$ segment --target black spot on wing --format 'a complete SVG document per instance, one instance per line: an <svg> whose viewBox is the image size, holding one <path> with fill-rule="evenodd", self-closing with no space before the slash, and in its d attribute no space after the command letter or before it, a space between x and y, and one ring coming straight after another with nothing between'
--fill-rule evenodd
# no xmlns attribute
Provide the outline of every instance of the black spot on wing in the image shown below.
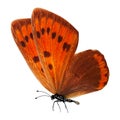
<svg viewBox="0 0 120 120"><path fill-rule="evenodd" d="M24 41L21 41L20 43L22 47L26 47L26 45Z"/></svg>
<svg viewBox="0 0 120 120"><path fill-rule="evenodd" d="M45 29L43 27L41 30L42 35L44 35L45 31Z"/></svg>
<svg viewBox="0 0 120 120"><path fill-rule="evenodd" d="M53 68L52 64L49 64L48 66L51 71Z"/></svg>
<svg viewBox="0 0 120 120"><path fill-rule="evenodd" d="M37 38L40 38L40 33L41 32L37 31L36 30Z"/></svg>
<svg viewBox="0 0 120 120"><path fill-rule="evenodd" d="M43 67L42 69L41 67L41 72L45 73L44 72Z"/></svg>
<svg viewBox="0 0 120 120"><path fill-rule="evenodd" d="M63 38L60 34L58 37L58 42L59 44L62 40Z"/></svg>
<svg viewBox="0 0 120 120"><path fill-rule="evenodd" d="M52 38L53 40L56 36L56 32L53 32L52 34Z"/></svg>
<svg viewBox="0 0 120 120"><path fill-rule="evenodd" d="M39 57L38 56L34 56L33 59L33 60L35 63L39 62Z"/></svg>
<svg viewBox="0 0 120 120"><path fill-rule="evenodd" d="M27 43L29 39L27 35L24 37L24 38Z"/></svg>
<svg viewBox="0 0 120 120"><path fill-rule="evenodd" d="M51 54L49 53L51 52L45 51L44 52L44 57L50 57Z"/></svg>
<svg viewBox="0 0 120 120"><path fill-rule="evenodd" d="M51 33L50 32L50 28L48 26L47 30L47 34Z"/></svg>
<svg viewBox="0 0 120 120"><path fill-rule="evenodd" d="M65 42L63 45L63 51L67 51L65 52L69 51L69 50L71 46L71 45Z"/></svg>
<svg viewBox="0 0 120 120"><path fill-rule="evenodd" d="M33 39L33 35L34 34L30 33L30 38Z"/></svg>

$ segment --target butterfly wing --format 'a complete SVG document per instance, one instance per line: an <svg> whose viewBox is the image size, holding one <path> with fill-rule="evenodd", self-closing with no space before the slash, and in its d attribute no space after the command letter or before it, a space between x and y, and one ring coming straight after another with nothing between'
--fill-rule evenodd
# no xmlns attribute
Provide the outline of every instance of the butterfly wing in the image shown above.
<svg viewBox="0 0 120 120"><path fill-rule="evenodd" d="M69 67L66 71L61 88L61 90L59 94L66 96L68 98L73 97L84 94L96 91L101 89L107 84L109 75L109 71L104 57L99 51L95 50L88 50L83 52L82 52L75 55L74 56Z"/></svg>
<svg viewBox="0 0 120 120"><path fill-rule="evenodd" d="M35 43L39 56L40 61L44 72L47 79L48 80L52 83L56 93L59 93L65 71L67 67L72 56L73 56L77 46L78 40L78 33L76 29L69 23L65 20L59 16L46 10L37 8L33 11L32 18L32 22L34 39Z"/></svg>
<svg viewBox="0 0 120 120"><path fill-rule="evenodd" d="M102 89L106 84L108 80L109 72L104 56L98 51L89 50L87 51L82 52L76 55L74 55L74 53L76 49L78 41L78 33L76 29L69 23L65 20L59 16L56 15L43 9L38 9L38 8L33 11L32 18L32 23L30 19L25 19L17 20L12 23L12 31L15 41L29 66L35 75L45 88L46 88L51 92L55 94L56 93L66 96L67 98L76 96L84 94Z"/></svg>
<svg viewBox="0 0 120 120"><path fill-rule="evenodd" d="M14 39L18 47L25 59L27 63L31 69L32 71L38 79L42 84L45 87L50 91L54 93L55 91L52 86L50 82L49 84L49 80L47 80L44 74L44 72L41 65L38 55L35 45L34 41L33 40L33 36L31 23L31 19L18 19L20 20L16 20L12 22L11 28Z"/></svg>

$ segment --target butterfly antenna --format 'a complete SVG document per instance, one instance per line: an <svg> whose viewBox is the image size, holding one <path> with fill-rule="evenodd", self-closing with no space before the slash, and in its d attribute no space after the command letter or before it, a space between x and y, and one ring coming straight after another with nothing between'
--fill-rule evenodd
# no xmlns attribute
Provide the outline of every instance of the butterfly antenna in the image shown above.
<svg viewBox="0 0 120 120"><path fill-rule="evenodd" d="M35 97L35 99L39 99L37 98L45 96L47 97L51 97L49 94L43 91L36 90L38 91L35 92L40 92L45 94L46 95L41 95L37 97Z"/></svg>

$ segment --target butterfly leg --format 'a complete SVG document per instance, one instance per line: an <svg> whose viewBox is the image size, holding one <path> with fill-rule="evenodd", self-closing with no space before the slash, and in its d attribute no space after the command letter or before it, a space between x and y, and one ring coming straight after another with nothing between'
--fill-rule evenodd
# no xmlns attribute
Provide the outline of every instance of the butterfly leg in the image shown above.
<svg viewBox="0 0 120 120"><path fill-rule="evenodd" d="M61 113L61 109L60 106L58 102L60 102L60 100L57 100L53 102L52 110L54 111L54 106L56 102L58 106Z"/></svg>
<svg viewBox="0 0 120 120"><path fill-rule="evenodd" d="M65 102L63 100L63 102L65 106L66 111L67 109L67 112L69 112L67 106Z"/></svg>
<svg viewBox="0 0 120 120"><path fill-rule="evenodd" d="M57 104L59 108L59 109L61 113L61 109L59 103L58 104L59 100L57 103Z"/></svg>

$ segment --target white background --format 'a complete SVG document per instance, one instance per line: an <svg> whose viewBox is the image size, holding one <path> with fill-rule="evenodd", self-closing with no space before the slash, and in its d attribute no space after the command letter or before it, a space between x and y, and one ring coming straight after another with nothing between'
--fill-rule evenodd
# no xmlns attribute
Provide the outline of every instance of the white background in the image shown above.
<svg viewBox="0 0 120 120"><path fill-rule="evenodd" d="M120 5L119 0L5 0L0 2L0 120L39 120L43 119L48 120L75 120L106 120L110 119L119 120L120 118L120 63ZM88 49L98 49L104 54L108 64L110 71L110 76L109 81L106 87L101 91L81 96L73 99L80 101L80 105L71 104L67 103L69 113L66 112L62 103L60 104L62 111L61 113L56 105L54 113L51 109L53 103L49 98L45 97L35 100L34 98L39 95L35 92L37 89L48 92L36 79L28 67L26 63L18 49L13 39L11 32L11 22L16 19L20 18L24 18L31 17L32 10L37 7L40 7L51 11L63 17L73 25L79 32L79 44L76 52L81 51Z"/></svg>

